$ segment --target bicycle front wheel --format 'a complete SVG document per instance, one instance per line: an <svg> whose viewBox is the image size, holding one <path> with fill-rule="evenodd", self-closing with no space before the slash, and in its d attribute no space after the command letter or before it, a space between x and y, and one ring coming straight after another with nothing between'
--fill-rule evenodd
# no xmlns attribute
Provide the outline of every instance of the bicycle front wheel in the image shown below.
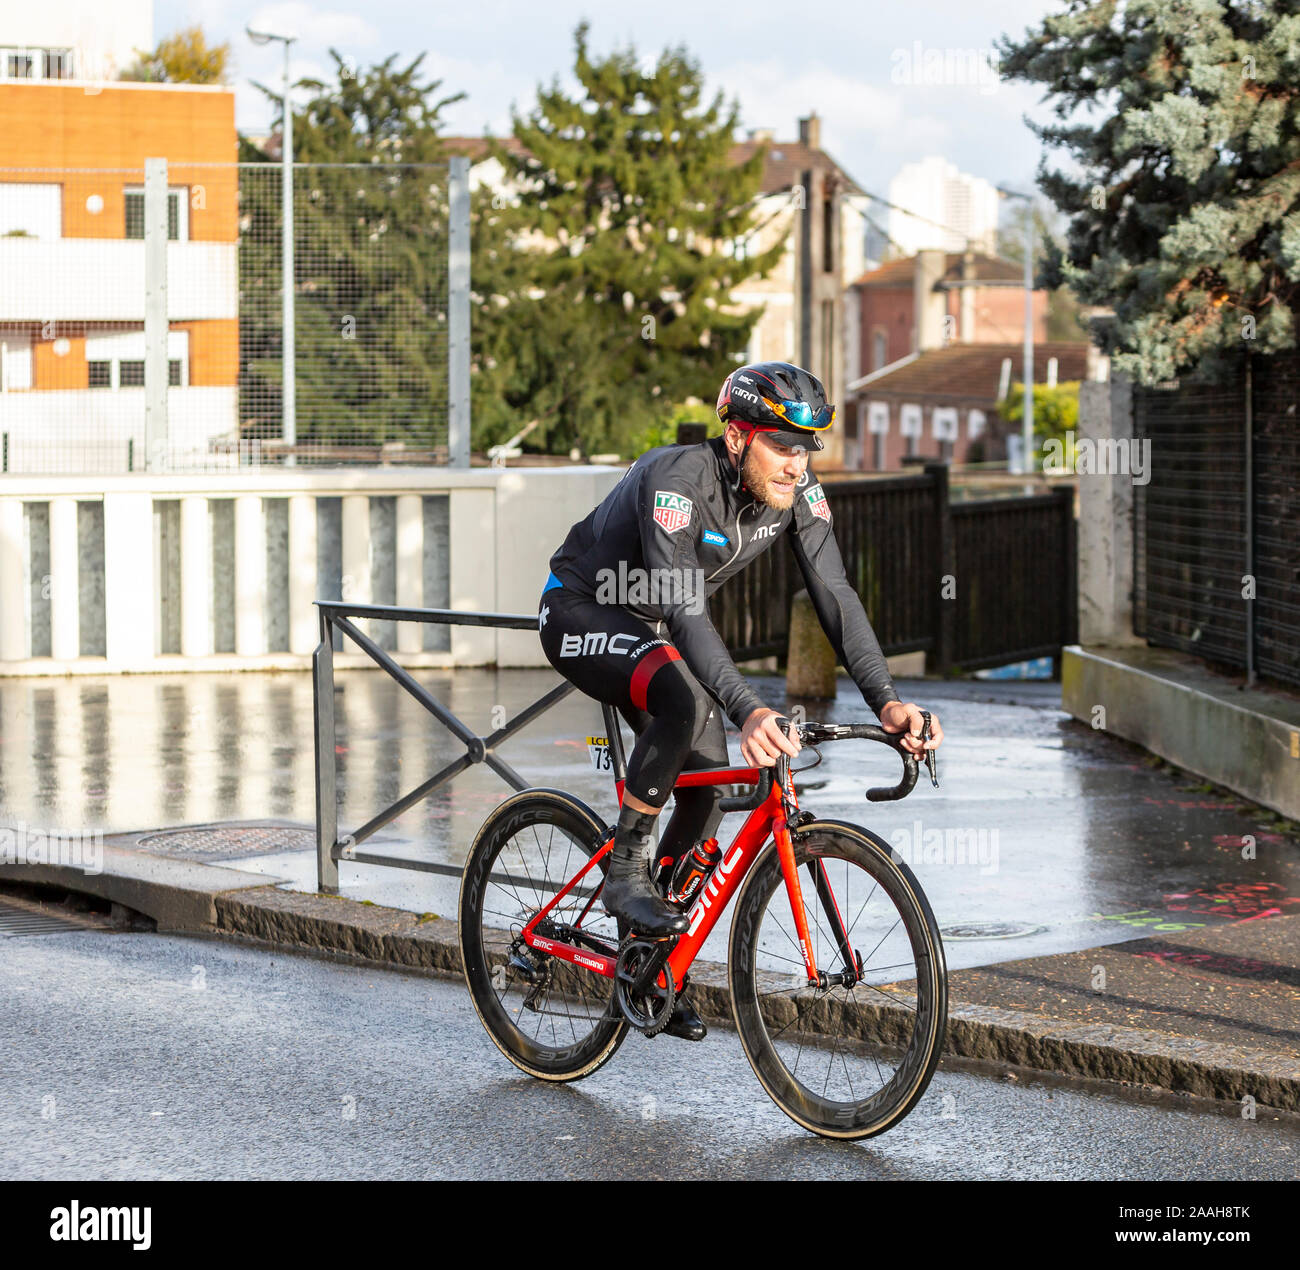
<svg viewBox="0 0 1300 1270"><path fill-rule="evenodd" d="M527 947L522 938L523 929L607 841L608 830L584 803L560 791L531 789L506 800L488 817L472 845L463 877L459 907L459 938L466 980L477 1012L490 1037L511 1062L532 1076L555 1081L572 1081L593 1073L615 1053L627 1032L627 1022L607 1015L614 981ZM605 877L603 860L549 913L537 930L545 936L616 956L620 937L619 925L594 895Z"/></svg>
<svg viewBox="0 0 1300 1270"><path fill-rule="evenodd" d="M884 841L862 828L837 822L814 822L793 837L807 926L817 967L830 978L826 986L810 985L775 844L756 863L740 891L731 932L729 974L735 1020L745 1053L761 1084L781 1110L804 1127L822 1136L847 1139L871 1137L897 1124L923 1096L938 1062L946 1027L946 965L936 922L916 878Z"/></svg>

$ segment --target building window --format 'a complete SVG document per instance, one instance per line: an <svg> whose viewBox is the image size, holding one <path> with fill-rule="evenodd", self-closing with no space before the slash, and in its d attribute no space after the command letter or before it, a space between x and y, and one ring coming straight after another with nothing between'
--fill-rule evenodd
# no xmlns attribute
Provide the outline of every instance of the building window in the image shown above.
<svg viewBox="0 0 1300 1270"><path fill-rule="evenodd" d="M883 368L887 364L888 350L888 338L886 332L877 330L873 335L872 348L872 371Z"/></svg>
<svg viewBox="0 0 1300 1270"><path fill-rule="evenodd" d="M923 429L923 407L917 403L905 403L900 406L900 434L906 438L905 454L910 456L919 453L919 442Z"/></svg>
<svg viewBox="0 0 1300 1270"><path fill-rule="evenodd" d="M0 237L25 237L57 240L61 235L62 203L62 186L57 183L35 183L0 181Z"/></svg>
<svg viewBox="0 0 1300 1270"><path fill-rule="evenodd" d="M935 406L932 411L932 426L934 437L941 442L950 443L957 440L959 427L959 415L956 407L941 407Z"/></svg>
<svg viewBox="0 0 1300 1270"><path fill-rule="evenodd" d="M145 226L145 205L144 190L138 189L127 189L125 196L125 238L130 239L143 239ZM175 241L186 238L183 210L188 205L182 199L182 189L168 190L168 240Z"/></svg>
<svg viewBox="0 0 1300 1270"><path fill-rule="evenodd" d="M833 301L822 301L822 330L821 334L822 352L822 363L825 369L824 382L827 393L832 395L835 391L834 383L835 367L834 353L835 347L835 330L834 315L835 305Z"/></svg>
<svg viewBox="0 0 1300 1270"><path fill-rule="evenodd" d="M113 371L114 363L110 360L94 360L88 362L88 384L89 388L143 387L145 383L144 361L138 359L122 360L117 363L118 381L116 386L113 381ZM168 387L184 387L183 360L172 358L168 362Z"/></svg>
<svg viewBox="0 0 1300 1270"><path fill-rule="evenodd" d="M21 48L11 47L0 47L0 78L29 80L36 79L73 79L73 50L68 48Z"/></svg>
<svg viewBox="0 0 1300 1270"><path fill-rule="evenodd" d="M874 468L878 471L885 471L886 457L885 451L886 443L886 436L882 433L876 433L873 438L874 446Z"/></svg>
<svg viewBox="0 0 1300 1270"><path fill-rule="evenodd" d="M833 272L835 267L834 246L834 202L832 198L828 197L823 200L823 270L828 273Z"/></svg>
<svg viewBox="0 0 1300 1270"><path fill-rule="evenodd" d="M72 51L68 49L50 49L44 51L43 60L43 77L48 80L63 79L70 79L74 77L72 67Z"/></svg>

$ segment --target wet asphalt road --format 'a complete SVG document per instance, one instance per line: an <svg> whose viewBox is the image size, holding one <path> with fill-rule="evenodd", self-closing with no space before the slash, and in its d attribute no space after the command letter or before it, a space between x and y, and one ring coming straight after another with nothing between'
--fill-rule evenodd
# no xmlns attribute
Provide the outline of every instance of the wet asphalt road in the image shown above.
<svg viewBox="0 0 1300 1270"><path fill-rule="evenodd" d="M1300 1175L1300 1116L1242 1120L1233 1107L1026 1075L1013 1082L971 1070L939 1071L918 1108L896 1129L862 1144L830 1143L805 1132L771 1105L750 1071L734 1033L717 1027L701 1045L631 1035L609 1065L582 1083L558 1087L528 1079L503 1060L483 1032L461 982L345 965L200 938L81 931L5 939L0 964L0 1041L8 1058L0 1078L0 1176L10 1179L403 1178L1146 1179L1293 1179Z"/></svg>
<svg viewBox="0 0 1300 1270"><path fill-rule="evenodd" d="M939 753L940 789L923 778L905 803L871 805L862 797L866 785L894 782L899 761L882 747L861 742L825 746L823 764L799 778L804 805L821 815L866 823L881 832L915 869L943 929L950 970L1143 938L1154 919L1185 927L1300 908L1300 845L1266 817L1145 764L1143 751L1072 720L1060 710L1060 685L1049 681L898 681L900 692L939 713L947 736ZM166 825L275 818L313 825L312 683L307 673L223 674L0 681L0 817L44 825L144 830ZM462 752L451 736L384 674L340 671L337 709L340 833L358 825ZM590 767L583 738L601 729L597 705L574 693L503 745L503 757L533 783L568 788L608 818L616 811L612 781ZM511 792L494 773L473 768L384 828L383 851L442 862L454 874L485 815ZM484 734L557 684L554 671L484 669L416 673L467 725ZM342 863L341 892L356 899L448 916L455 912L456 878ZM304 851L231 861L315 890L315 855ZM807 704L808 717L840 722L871 718L852 682L841 676L837 701ZM787 709L782 677L752 677L766 701ZM992 938L974 922L1002 924L1013 936ZM1254 838L1255 859L1242 858L1243 834Z"/></svg>

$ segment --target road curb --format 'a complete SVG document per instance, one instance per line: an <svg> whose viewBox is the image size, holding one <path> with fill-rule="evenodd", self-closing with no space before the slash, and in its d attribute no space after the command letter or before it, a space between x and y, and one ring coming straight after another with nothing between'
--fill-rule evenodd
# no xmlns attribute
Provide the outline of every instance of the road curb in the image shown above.
<svg viewBox="0 0 1300 1270"><path fill-rule="evenodd" d="M1264 1107L1300 1112L1300 1072L1293 1060L1268 1052L1116 1025L1073 1025L999 1007L951 1002L944 1055L1026 1067L1058 1074L1154 1086L1168 1090L1238 1103L1248 1096ZM422 969L457 975L462 973L456 923L330 896L267 888L225 893L215 899L219 931L306 950L349 954L388 967ZM732 1023L731 1001L724 966L696 961L690 975L692 1002L703 1018L716 1022Z"/></svg>
<svg viewBox="0 0 1300 1270"><path fill-rule="evenodd" d="M273 880L216 866L173 861L121 849L109 849L114 870L88 876L80 870L54 864L0 868L0 880L40 883L107 897L153 917L162 931L220 934L303 952L345 956L384 968L421 970L457 976L462 973L456 923L439 916L421 915L337 896L280 889ZM950 1002L945 1055L1019 1066L1057 1074L1145 1085L1237 1103L1248 1097L1264 1107L1300 1112L1300 1069L1293 1058L1266 1051L1111 1024L1074 1024L995 1006ZM731 1001L724 966L696 961L690 975L692 1002L703 1017L714 1022L732 1023Z"/></svg>

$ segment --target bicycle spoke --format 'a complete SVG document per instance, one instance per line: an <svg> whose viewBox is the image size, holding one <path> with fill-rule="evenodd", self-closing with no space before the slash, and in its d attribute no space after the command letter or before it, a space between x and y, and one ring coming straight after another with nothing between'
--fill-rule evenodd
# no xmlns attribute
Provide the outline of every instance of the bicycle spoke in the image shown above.
<svg viewBox="0 0 1300 1270"><path fill-rule="evenodd" d="M846 938L851 936L852 932L866 907L875 893L878 883L872 887L872 889L863 903L853 921L846 929Z"/></svg>
<svg viewBox="0 0 1300 1270"><path fill-rule="evenodd" d="M747 944L753 997L758 1006L755 1025L775 1060L780 1077L768 1088L780 1105L801 1122L839 1136L863 1136L865 1121L853 1123L854 1133L843 1135L842 1106L871 1107L873 1116L886 1123L891 1105L916 1098L916 1053L933 1054L940 1043L931 1027L922 1032L921 1014L931 998L912 948L918 946L905 894L893 888L865 851L846 844L844 848L796 857L796 868L808 867L813 880L799 890L808 948L820 972L835 976L825 988L795 981L806 962L783 873L773 869L757 917L757 929ZM902 980L917 980L917 991L904 997L888 988Z"/></svg>

